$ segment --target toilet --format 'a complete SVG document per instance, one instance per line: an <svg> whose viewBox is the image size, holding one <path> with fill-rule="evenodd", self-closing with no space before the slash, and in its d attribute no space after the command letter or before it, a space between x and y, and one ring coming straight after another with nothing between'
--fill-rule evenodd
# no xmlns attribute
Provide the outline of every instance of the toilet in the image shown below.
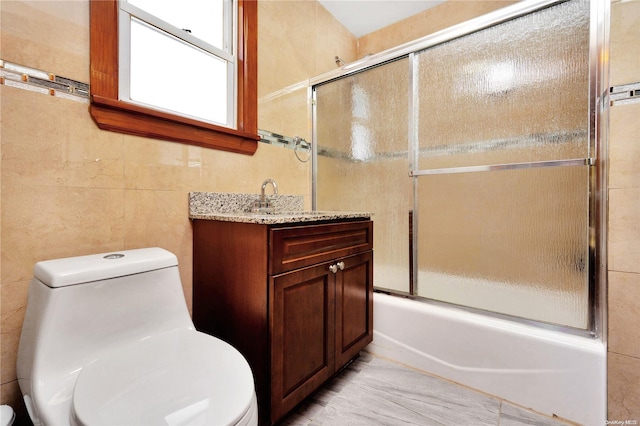
<svg viewBox="0 0 640 426"><path fill-rule="evenodd" d="M35 425L256 425L258 421L257 403L252 372L246 360L236 349L219 339L195 330L183 294L176 256L162 248L147 248L38 262L35 266L18 350L17 371L19 384L30 418Z"/></svg>
<svg viewBox="0 0 640 426"><path fill-rule="evenodd" d="M6 405L1 405L0 408L0 426L9 426L13 425L15 418L15 414L13 410L10 406Z"/></svg>

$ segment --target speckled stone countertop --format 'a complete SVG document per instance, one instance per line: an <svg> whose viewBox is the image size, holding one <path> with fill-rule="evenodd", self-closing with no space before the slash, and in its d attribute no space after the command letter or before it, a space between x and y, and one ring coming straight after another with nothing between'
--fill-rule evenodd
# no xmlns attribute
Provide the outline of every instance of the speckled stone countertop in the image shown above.
<svg viewBox="0 0 640 426"><path fill-rule="evenodd" d="M214 220L262 224L280 224L325 221L345 219L370 219L371 213L364 212L318 211L303 211L303 197L291 195L267 195L268 199L274 207L275 213L264 214L250 212L251 208L260 195L254 194L221 193L205 192L191 192L189 196L189 218L194 219Z"/></svg>

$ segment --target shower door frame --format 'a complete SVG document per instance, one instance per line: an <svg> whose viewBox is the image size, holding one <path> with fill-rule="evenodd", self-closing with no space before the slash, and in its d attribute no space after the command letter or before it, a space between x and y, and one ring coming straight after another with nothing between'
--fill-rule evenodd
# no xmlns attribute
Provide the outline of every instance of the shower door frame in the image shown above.
<svg viewBox="0 0 640 426"><path fill-rule="evenodd" d="M589 70L589 144L588 157L568 160L461 167L452 172L460 173L481 171L583 165L589 166L589 235L588 324L586 329L576 328L548 323L435 300L417 295L417 268L413 268L412 284L410 294L385 290L385 293L395 294L422 302L456 308L543 328L596 338L606 341L607 231L607 198L609 83L609 15L610 5L608 0L591 0L590 5ZM316 210L317 188L317 101L315 87L354 74L403 58L409 58L408 74L410 83L408 133L409 175L412 179L414 210L412 221L413 235L411 258L413 265L417 265L417 229L418 225L417 204L417 176L436 174L437 170L417 170L418 147L415 120L413 114L417 93L413 79L416 53L447 42L570 0L529 0L512 5L385 51L348 64L340 69L309 79L309 95L311 99L312 144L312 207Z"/></svg>

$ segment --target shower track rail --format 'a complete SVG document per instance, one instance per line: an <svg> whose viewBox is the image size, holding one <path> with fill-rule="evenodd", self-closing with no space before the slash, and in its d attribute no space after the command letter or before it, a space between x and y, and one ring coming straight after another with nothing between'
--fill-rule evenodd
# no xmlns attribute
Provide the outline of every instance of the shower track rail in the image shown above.
<svg viewBox="0 0 640 426"><path fill-rule="evenodd" d="M596 158L580 158L576 159L555 160L531 162L501 164L470 166L443 168L416 170L409 171L409 176L412 177L416 176L450 174L480 172L503 170L529 169L534 168L558 167L565 166L593 166L596 162Z"/></svg>

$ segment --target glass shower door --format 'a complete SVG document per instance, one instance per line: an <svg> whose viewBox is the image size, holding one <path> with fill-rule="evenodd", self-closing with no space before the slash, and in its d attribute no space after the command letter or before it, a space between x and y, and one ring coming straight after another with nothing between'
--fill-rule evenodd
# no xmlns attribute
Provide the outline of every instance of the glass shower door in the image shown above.
<svg viewBox="0 0 640 426"><path fill-rule="evenodd" d="M509 12L470 22L421 39L413 46L400 48L372 64L314 84L314 183L315 207L320 210L372 211L374 223L374 287L420 298L589 332L601 325L593 307L598 269L595 256L601 242L602 206L597 198L603 168L596 161L596 105L600 89L594 64L599 51L592 40L599 2L568 0L513 5Z"/></svg>
<svg viewBox="0 0 640 426"><path fill-rule="evenodd" d="M374 240L374 273L375 287L409 293L410 263L409 213L413 206L412 181L408 177L408 130L409 63L407 57L337 80L315 87L315 102L316 108L314 124L317 149L315 173L316 177L316 209L321 210L343 210L372 212L375 225Z"/></svg>
<svg viewBox="0 0 640 426"><path fill-rule="evenodd" d="M589 84L589 24L590 2L572 0L415 53L413 67L417 90L414 103L416 117L417 241L417 294L431 299L586 330L589 319L589 157L590 153Z"/></svg>

